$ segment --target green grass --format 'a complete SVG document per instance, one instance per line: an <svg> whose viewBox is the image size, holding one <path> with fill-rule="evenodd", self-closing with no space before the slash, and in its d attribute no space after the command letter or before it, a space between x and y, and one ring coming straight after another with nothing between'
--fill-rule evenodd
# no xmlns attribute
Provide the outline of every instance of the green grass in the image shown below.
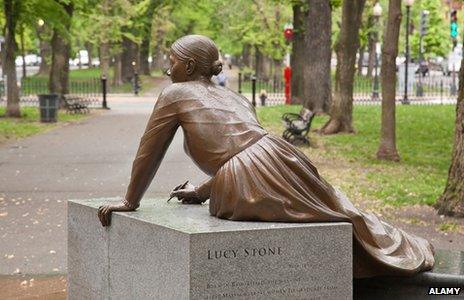
<svg viewBox="0 0 464 300"><path fill-rule="evenodd" d="M445 222L439 225L439 230L443 231L444 232L459 232L460 227L458 223L452 222Z"/></svg>
<svg viewBox="0 0 464 300"><path fill-rule="evenodd" d="M91 68L87 69L79 69L71 70L70 73L70 79L82 79L97 78L101 78L101 69L99 68ZM112 76L112 70L110 70L110 76Z"/></svg>
<svg viewBox="0 0 464 300"><path fill-rule="evenodd" d="M345 186L356 186L366 198L378 199L393 205L425 204L432 205L443 191L446 182L453 142L455 111L455 106L397 106L397 147L402 159L399 163L380 161L375 158L379 143L380 122L381 110L380 106L354 106L354 126L357 134L341 134L329 136L321 136L311 132L311 138L323 144L319 154L329 161L339 159L347 161L362 170L363 176L367 182L359 182L359 178L353 178L351 183ZM263 125L274 133L281 134L283 127L279 117L285 112L299 112L300 106L277 106L258 109L258 115ZM312 128L319 128L327 121L328 117L315 117Z"/></svg>
<svg viewBox="0 0 464 300"><path fill-rule="evenodd" d="M30 107L23 107L21 110L22 114L22 118L5 118L5 108L0 106L0 142L7 141L5 140L22 138L42 132L55 127L60 123L67 122L74 122L86 117L87 115L72 114L67 114L63 111L60 111L58 115L58 123L39 123L40 118L38 108Z"/></svg>

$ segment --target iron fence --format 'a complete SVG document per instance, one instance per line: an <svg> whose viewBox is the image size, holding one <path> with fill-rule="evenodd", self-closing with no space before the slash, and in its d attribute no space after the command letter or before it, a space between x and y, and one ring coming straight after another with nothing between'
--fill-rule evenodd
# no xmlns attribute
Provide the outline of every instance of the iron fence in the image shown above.
<svg viewBox="0 0 464 300"><path fill-rule="evenodd" d="M396 84L396 100L398 104L404 103L406 99L408 104L419 105L452 104L456 104L458 81L457 74L455 73L450 76L440 75L434 75L422 76L418 74L412 76L408 83L408 93L406 98L404 94L405 84L399 79ZM254 98L257 106L267 105L271 106L285 104L284 82L280 79L278 80L274 78L268 79L263 79L256 75L254 82L252 81L253 76L243 76L239 73L239 91L252 102ZM374 79L363 76L356 76L353 87L353 99L355 105L381 105L381 90L382 86L379 77L377 94L374 88ZM266 94L266 99L263 103L260 96ZM334 79L332 79L332 85L334 85ZM253 94L253 83L255 86Z"/></svg>
<svg viewBox="0 0 464 300"><path fill-rule="evenodd" d="M103 81L99 78L91 78L87 79L69 79L69 93L63 96L66 98L72 98L76 103L76 101L89 107L101 107L103 99ZM20 101L20 105L25 106L39 106L38 94L49 94L49 88L48 79L37 77L25 77L27 78L22 78L18 86L19 87ZM4 81L0 81L0 106L6 105L5 86Z"/></svg>

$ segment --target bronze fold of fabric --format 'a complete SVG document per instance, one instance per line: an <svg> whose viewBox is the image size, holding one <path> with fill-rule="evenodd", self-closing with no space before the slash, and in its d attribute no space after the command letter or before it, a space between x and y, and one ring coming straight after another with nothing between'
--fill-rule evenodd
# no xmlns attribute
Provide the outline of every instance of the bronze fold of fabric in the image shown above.
<svg viewBox="0 0 464 300"><path fill-rule="evenodd" d="M160 95L141 141L133 167L131 180L125 199L132 207L137 207L145 191L152 180L177 129L181 127L184 133L184 145L186 152L201 169L212 177L210 184L210 215L229 220L295 222L324 222L345 221L353 224L354 246L354 276L360 278L384 275L406 276L432 269L434 262L433 249L430 243L424 239L407 233L384 222L375 216L358 210L342 193L336 190L320 176L316 168L302 152L282 139L268 134L259 124L254 109L246 98L228 89L215 85L208 81L190 81L171 85Z"/></svg>

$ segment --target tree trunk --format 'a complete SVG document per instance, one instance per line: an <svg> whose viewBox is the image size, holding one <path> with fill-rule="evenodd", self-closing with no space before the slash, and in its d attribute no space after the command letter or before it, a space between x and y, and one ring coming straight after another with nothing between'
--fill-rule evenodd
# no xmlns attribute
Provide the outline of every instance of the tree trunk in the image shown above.
<svg viewBox="0 0 464 300"><path fill-rule="evenodd" d="M400 158L396 146L396 118L395 114L396 82L396 59L398 52L399 35L401 22L401 0L389 0L388 20L384 36L382 55L381 75L382 89L382 107L381 128L380 145L377 154L377 158L394 161L399 161Z"/></svg>
<svg viewBox="0 0 464 300"><path fill-rule="evenodd" d="M303 78L304 82L303 87L303 106L316 113L324 112L328 114L331 100L331 69L330 65L331 59L331 9L329 1L323 0L308 0L308 4L309 8L305 22L305 27L304 50L305 54L304 58Z"/></svg>
<svg viewBox="0 0 464 300"><path fill-rule="evenodd" d="M104 42L100 44L100 67L102 76L105 76L107 79L109 75L109 67L110 59L109 44L108 42Z"/></svg>
<svg viewBox="0 0 464 300"><path fill-rule="evenodd" d="M279 81L282 77L283 71L282 66L282 62L283 61L275 59L277 60L274 60L273 73L273 79L272 77L273 85L273 92L278 92L279 90Z"/></svg>
<svg viewBox="0 0 464 300"><path fill-rule="evenodd" d="M93 67L93 63L92 59L93 55L93 45L89 42L85 42L85 49L87 50L88 56L88 67L91 68Z"/></svg>
<svg viewBox="0 0 464 300"><path fill-rule="evenodd" d="M100 53L100 68L102 76L109 78L110 56L110 34L108 28L102 28L99 51ZM103 16L108 17L110 16L111 0L103 0L101 6L101 12Z"/></svg>
<svg viewBox="0 0 464 300"><path fill-rule="evenodd" d="M341 132L346 132L350 133L354 132L352 121L353 99L353 89L356 59L356 53L359 46L359 31L365 0L352 0L350 1L343 1L341 31L340 29L339 38L335 47L337 58L337 63L335 79L335 88L330 110L331 117L321 130L322 134L333 134Z"/></svg>
<svg viewBox="0 0 464 300"><path fill-rule="evenodd" d="M25 78L27 77L27 72L25 56L25 47L24 42L25 44L24 37L24 26L25 25L21 24L21 29L20 38L21 48L22 66L22 77Z"/></svg>
<svg viewBox="0 0 464 300"><path fill-rule="evenodd" d="M243 47L242 56L242 63L244 67L251 67L251 47L249 44L245 44Z"/></svg>
<svg viewBox="0 0 464 300"><path fill-rule="evenodd" d="M52 60L50 76L49 81L49 89L51 93L55 93L59 94L63 96L69 93L69 61L71 48L70 41L63 36L59 31L55 29L53 35L51 43L52 53ZM71 1L69 4L62 4L69 18L67 22L64 25L66 30L70 29L71 22L71 18L73 13L73 5Z"/></svg>
<svg viewBox="0 0 464 300"><path fill-rule="evenodd" d="M294 27L292 43L291 62L290 61L292 73L291 82L291 104L303 104L303 87L305 83L303 75L303 70L305 66L305 60L306 56L305 49L305 26L306 14L301 6L302 5L293 5L293 25Z"/></svg>
<svg viewBox="0 0 464 300"><path fill-rule="evenodd" d="M15 39L15 33L16 29L19 5L19 1L9 0L4 0L4 10L6 19L5 30L5 45L3 61L3 72L6 76L6 85L7 91L6 95L7 99L6 116L11 117L20 117L19 92L17 82L17 78L15 62L15 54L17 47Z"/></svg>
<svg viewBox="0 0 464 300"><path fill-rule="evenodd" d="M359 55L357 65L357 72L359 76L362 76L363 64L363 60L365 48L364 46L362 47L360 47L358 53Z"/></svg>
<svg viewBox="0 0 464 300"><path fill-rule="evenodd" d="M261 64L262 69L260 70L261 78L266 81L270 79L271 77L272 70L272 66L273 62L271 58L267 56L263 55L262 58L262 66Z"/></svg>
<svg viewBox="0 0 464 300"><path fill-rule="evenodd" d="M123 37L122 42L121 65L121 77L123 82L131 82L134 75L134 71L138 70L138 47L136 43L125 37Z"/></svg>
<svg viewBox="0 0 464 300"><path fill-rule="evenodd" d="M160 41L156 44L155 49L155 54L153 59L154 65L153 64L153 69L157 70L161 70L164 71L166 67L163 50L161 41Z"/></svg>
<svg viewBox="0 0 464 300"><path fill-rule="evenodd" d="M151 0L148 6L146 14L144 15L143 24L143 31L142 42L140 46L140 70L141 74L146 75L150 75L150 66L148 60L150 49L150 41L152 37L152 24L154 12L157 6L159 5L158 0Z"/></svg>
<svg viewBox="0 0 464 300"><path fill-rule="evenodd" d="M140 49L140 73L144 75L150 75L150 67L148 59L149 55L150 39L149 37L144 37L141 44Z"/></svg>
<svg viewBox="0 0 464 300"><path fill-rule="evenodd" d="M459 90L456 109L456 116L455 127L454 144L451 165L449 169L447 183L444 191L436 205L439 214L444 214L459 217L464 217L464 68L461 68L459 74ZM464 65L464 60L460 63Z"/></svg>
<svg viewBox="0 0 464 300"><path fill-rule="evenodd" d="M41 60L38 73L40 75L49 75L50 69L49 61L51 53L51 49L50 45L49 34L48 35L49 30L46 27L46 25L37 25L36 29L39 42L40 54Z"/></svg>
<svg viewBox="0 0 464 300"><path fill-rule="evenodd" d="M368 62L367 77L373 78L373 72L375 65L376 48L375 41L375 37L373 32L368 33ZM374 24L374 17L370 16L368 20L368 28L373 28Z"/></svg>
<svg viewBox="0 0 464 300"><path fill-rule="evenodd" d="M255 74L257 78L261 78L262 74L261 74L263 67L262 68L263 62L263 56L261 52L258 47L259 46L255 46Z"/></svg>
<svg viewBox="0 0 464 300"><path fill-rule="evenodd" d="M119 53L114 56L114 60L113 71L114 69L113 76L113 80L112 85L115 86L119 86L123 84L122 76L121 71L122 66L121 61L121 54Z"/></svg>

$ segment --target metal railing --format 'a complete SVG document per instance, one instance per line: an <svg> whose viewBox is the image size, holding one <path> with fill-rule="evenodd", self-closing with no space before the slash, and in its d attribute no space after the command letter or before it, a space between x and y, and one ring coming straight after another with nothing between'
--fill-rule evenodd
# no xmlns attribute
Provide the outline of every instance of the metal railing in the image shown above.
<svg viewBox="0 0 464 300"><path fill-rule="evenodd" d="M457 73L454 73L449 76L441 75L431 75L423 76L419 74L415 74L408 83L408 104L419 105L448 104L456 104L458 82ZM273 78L269 79L263 79L258 76L251 75L245 76L239 72L239 91L252 102L255 102L256 106L285 104L284 83L282 78L278 79ZM355 76L353 88L353 96L354 104L359 105L380 105L382 96L381 91L382 88L380 78L378 82L379 86L378 94L374 90L374 79L366 76ZM403 103L404 93L404 82L397 80L396 87L396 100L399 104ZM265 101L261 101L262 94L266 94ZM332 85L334 85L334 79L332 79Z"/></svg>
<svg viewBox="0 0 464 300"><path fill-rule="evenodd" d="M94 78L87 79L69 79L69 93L63 96L71 98L89 107L100 107L105 106L103 102L104 98L106 99L106 95L104 95L103 90L106 94L106 79ZM38 94L48 94L49 90L48 79L37 77L26 77L21 80L19 84L20 104L23 106L39 106ZM5 83L2 79L0 82L0 105L6 105Z"/></svg>

